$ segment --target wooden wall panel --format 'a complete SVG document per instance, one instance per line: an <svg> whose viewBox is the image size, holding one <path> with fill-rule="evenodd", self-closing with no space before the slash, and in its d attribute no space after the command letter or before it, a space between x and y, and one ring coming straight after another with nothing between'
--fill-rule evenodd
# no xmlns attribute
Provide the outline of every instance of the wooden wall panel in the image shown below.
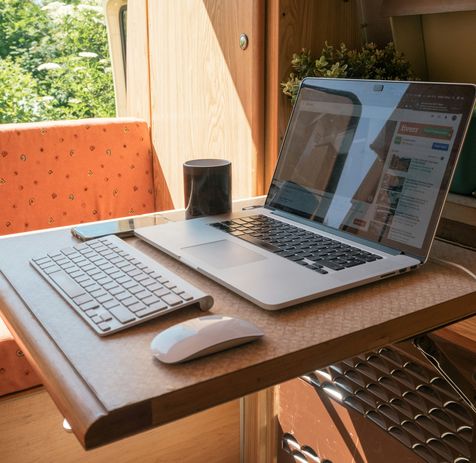
<svg viewBox="0 0 476 463"><path fill-rule="evenodd" d="M149 69L148 27L147 14L147 0L134 0L128 4L127 17L127 95L126 100L127 116L142 118L150 124L151 120L150 113Z"/></svg>
<svg viewBox="0 0 476 463"><path fill-rule="evenodd" d="M290 63L293 53L298 52L303 48L310 49L314 55L319 53L326 40L330 44L339 45L342 41L349 47L360 47L362 40L359 16L360 12L357 0L342 1L332 0L302 0L298 1L290 0L269 0L267 14L267 99L266 136L265 173L265 186L271 179L282 139L290 113L291 107L286 98L282 95L280 83L286 79L291 69Z"/></svg>
<svg viewBox="0 0 476 463"><path fill-rule="evenodd" d="M442 81L476 83L476 11L466 11L441 14L421 15L422 26L426 51L426 60L428 68L428 75L431 80Z"/></svg>
<svg viewBox="0 0 476 463"><path fill-rule="evenodd" d="M149 42L152 131L153 140L175 207L183 207L183 188L182 165L186 160L206 157L230 159L233 163L233 198L250 196L261 192L263 175L259 156L262 151L263 94L262 90L263 66L262 52L263 48L263 0L185 0L178 2L171 0L149 1ZM245 32L249 38L249 46L245 51L239 48L239 35Z"/></svg>

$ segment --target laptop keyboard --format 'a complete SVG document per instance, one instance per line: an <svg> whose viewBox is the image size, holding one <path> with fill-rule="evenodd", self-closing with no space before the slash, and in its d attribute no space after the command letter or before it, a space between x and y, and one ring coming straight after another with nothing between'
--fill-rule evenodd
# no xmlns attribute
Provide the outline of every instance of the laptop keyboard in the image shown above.
<svg viewBox="0 0 476 463"><path fill-rule="evenodd" d="M211 297L115 236L109 236L104 238L95 239L32 259L30 263L61 295L84 321L100 336L105 336L187 306L199 303L202 310L207 310L214 304Z"/></svg>
<svg viewBox="0 0 476 463"><path fill-rule="evenodd" d="M245 217L210 224L211 226L244 240L322 274L327 274L329 269L338 271L383 258L381 256L362 250L340 242L272 218L264 215Z"/></svg>

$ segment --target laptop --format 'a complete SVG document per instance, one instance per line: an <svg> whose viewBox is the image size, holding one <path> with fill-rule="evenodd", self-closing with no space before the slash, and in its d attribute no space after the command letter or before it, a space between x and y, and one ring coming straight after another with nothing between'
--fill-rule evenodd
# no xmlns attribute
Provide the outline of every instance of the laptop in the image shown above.
<svg viewBox="0 0 476 463"><path fill-rule="evenodd" d="M227 215L207 217L138 229L135 235L266 310L276 310L417 269L427 259L475 101L475 85L469 84L306 78L302 83L286 132L264 206Z"/></svg>

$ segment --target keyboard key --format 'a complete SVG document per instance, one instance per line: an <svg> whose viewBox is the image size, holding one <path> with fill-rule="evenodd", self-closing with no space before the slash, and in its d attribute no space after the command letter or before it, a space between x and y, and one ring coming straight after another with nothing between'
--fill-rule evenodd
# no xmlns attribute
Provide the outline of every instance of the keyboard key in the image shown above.
<svg viewBox="0 0 476 463"><path fill-rule="evenodd" d="M126 273L130 272L131 271L137 270L135 266L132 265L128 262L127 261L127 265L122 267L121 268L122 271Z"/></svg>
<svg viewBox="0 0 476 463"><path fill-rule="evenodd" d="M123 306L119 305L119 306L113 308L109 311L116 319L122 323L127 323L132 321L135 320L135 316L126 308Z"/></svg>
<svg viewBox="0 0 476 463"><path fill-rule="evenodd" d="M110 273L110 277L116 280L126 277L126 276L123 271L117 270L115 271L117 272Z"/></svg>
<svg viewBox="0 0 476 463"><path fill-rule="evenodd" d="M47 257L40 257L38 258L34 258L32 259L35 263L41 267L42 267L42 265L46 263L51 262L51 260Z"/></svg>
<svg viewBox="0 0 476 463"><path fill-rule="evenodd" d="M169 294L170 292L171 291L165 288L164 288L154 291L154 294L159 297L163 297L165 295Z"/></svg>
<svg viewBox="0 0 476 463"><path fill-rule="evenodd" d="M143 289L142 291L135 293L135 295L137 298L142 300L143 299L151 296L152 294L152 293L148 291Z"/></svg>
<svg viewBox="0 0 476 463"><path fill-rule="evenodd" d="M139 274L132 277L138 282L142 282L144 280L149 278L148 275L142 272Z"/></svg>
<svg viewBox="0 0 476 463"><path fill-rule="evenodd" d="M345 267L342 265L341 264L326 260L325 260L318 262L322 265L333 270L339 271L337 270L343 270Z"/></svg>
<svg viewBox="0 0 476 463"><path fill-rule="evenodd" d="M153 286L157 285L157 284L155 280L151 278L147 278L142 281L141 282L142 285L146 287ZM155 289L157 289L156 287Z"/></svg>
<svg viewBox="0 0 476 463"><path fill-rule="evenodd" d="M130 265L129 262L123 259L121 259L121 261L115 264L117 268L123 269L129 266Z"/></svg>
<svg viewBox="0 0 476 463"><path fill-rule="evenodd" d="M89 288L91 286L96 284L95 281L89 278L87 280L81 281L79 282L81 286L85 288Z"/></svg>
<svg viewBox="0 0 476 463"><path fill-rule="evenodd" d="M76 250L71 247L67 247L60 250L64 255L69 256L74 255L78 252Z"/></svg>
<svg viewBox="0 0 476 463"><path fill-rule="evenodd" d="M50 252L52 253L48 253L48 256L53 259L56 257L57 257L61 258L62 256L63 255L59 252Z"/></svg>
<svg viewBox="0 0 476 463"><path fill-rule="evenodd" d="M109 277L106 276L98 279L97 278L97 283L98 283L107 289L117 286L117 284Z"/></svg>
<svg viewBox="0 0 476 463"><path fill-rule="evenodd" d="M134 304L138 302L138 299L132 296L125 299L121 300L121 302L123 305L128 307L129 306Z"/></svg>
<svg viewBox="0 0 476 463"><path fill-rule="evenodd" d="M119 305L119 301L115 300L116 299L112 299L102 304L104 308L108 309L108 310L115 306Z"/></svg>
<svg viewBox="0 0 476 463"><path fill-rule="evenodd" d="M124 285L122 284L132 281L129 277L123 274L121 274L123 275L115 279L120 285Z"/></svg>
<svg viewBox="0 0 476 463"><path fill-rule="evenodd" d="M141 318L146 316L152 314L162 311L168 308L167 304L164 303L160 301L160 302L154 304L145 309L135 312L136 316L141 317Z"/></svg>
<svg viewBox="0 0 476 463"><path fill-rule="evenodd" d="M143 287L135 283L135 286L128 288L130 293L132 294L136 294L141 292L142 290L143 292Z"/></svg>
<svg viewBox="0 0 476 463"><path fill-rule="evenodd" d="M96 298L99 303L102 304L113 299L113 297L109 294L107 293L103 295Z"/></svg>
<svg viewBox="0 0 476 463"><path fill-rule="evenodd" d="M113 319L110 313L106 311L101 311L103 312L98 313L98 317L99 316L101 320L106 322L111 320Z"/></svg>
<svg viewBox="0 0 476 463"><path fill-rule="evenodd" d="M104 322L96 324L101 331L106 332L110 330L111 328L109 324L105 322Z"/></svg>
<svg viewBox="0 0 476 463"><path fill-rule="evenodd" d="M163 286L156 282L154 284L146 286L149 291L155 291L163 288Z"/></svg>
<svg viewBox="0 0 476 463"><path fill-rule="evenodd" d="M76 278L82 276L86 275L85 274L82 270L76 270L78 271L74 271L70 273L68 272L72 278Z"/></svg>
<svg viewBox="0 0 476 463"><path fill-rule="evenodd" d="M76 304L80 305L93 300L93 298L88 294L85 294L78 296L73 299Z"/></svg>
<svg viewBox="0 0 476 463"><path fill-rule="evenodd" d="M93 297L97 298L106 294L108 293L103 289L101 288L95 291L90 291L90 293Z"/></svg>
<svg viewBox="0 0 476 463"><path fill-rule="evenodd" d="M75 278L75 281L79 283L85 282L85 281L89 280L89 276L84 274L82 275L81 275Z"/></svg>
<svg viewBox="0 0 476 463"><path fill-rule="evenodd" d="M142 302L147 305L150 305L159 301L160 300L157 296L150 294L150 295L144 298L141 298Z"/></svg>
<svg viewBox="0 0 476 463"><path fill-rule="evenodd" d="M147 307L145 304L139 301L140 302L137 302L128 306L128 309L134 313L136 313L136 315L138 311L146 309Z"/></svg>
<svg viewBox="0 0 476 463"><path fill-rule="evenodd" d="M135 277L135 276L143 274L140 270L134 267L133 270L127 271L126 269L125 272L131 277Z"/></svg>
<svg viewBox="0 0 476 463"><path fill-rule="evenodd" d="M47 267L42 270L47 274L52 274L57 272L62 269L60 267L56 265L52 265L52 266Z"/></svg>
<svg viewBox="0 0 476 463"><path fill-rule="evenodd" d="M129 281L121 284L121 286L125 288L126 289L127 289L138 286L137 285L136 281L130 280Z"/></svg>
<svg viewBox="0 0 476 463"><path fill-rule="evenodd" d="M119 299L117 300L122 301L130 297L132 295L127 291L123 291L122 293L116 294L115 295L116 299Z"/></svg>
<svg viewBox="0 0 476 463"><path fill-rule="evenodd" d="M119 286L114 282L110 283L112 284L106 285L103 287L108 290L110 294L114 295L121 294L123 291L124 293L124 288L120 286ZM111 285L115 284L114 285L114 286Z"/></svg>
<svg viewBox="0 0 476 463"><path fill-rule="evenodd" d="M174 306L183 302L183 301L180 297L176 295L171 293L163 296L162 299L164 302L171 306Z"/></svg>
<svg viewBox="0 0 476 463"><path fill-rule="evenodd" d="M192 300L193 298L193 296L186 292L182 292L181 294L180 292L180 297L186 301Z"/></svg>
<svg viewBox="0 0 476 463"><path fill-rule="evenodd" d="M85 312L99 307L99 304L95 301L90 301L79 305L82 310L85 311Z"/></svg>

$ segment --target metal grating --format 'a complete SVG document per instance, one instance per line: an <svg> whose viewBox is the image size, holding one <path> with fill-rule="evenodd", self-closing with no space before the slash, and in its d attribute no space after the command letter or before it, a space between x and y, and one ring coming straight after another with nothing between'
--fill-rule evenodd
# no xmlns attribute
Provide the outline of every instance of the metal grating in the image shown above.
<svg viewBox="0 0 476 463"><path fill-rule="evenodd" d="M301 379L324 392L333 399L361 414L413 451L424 461L430 463L468 463L475 460L476 455L472 455L475 414L432 366L421 361L415 349L415 356L409 353L410 349L391 346L350 358L320 370L304 375Z"/></svg>

